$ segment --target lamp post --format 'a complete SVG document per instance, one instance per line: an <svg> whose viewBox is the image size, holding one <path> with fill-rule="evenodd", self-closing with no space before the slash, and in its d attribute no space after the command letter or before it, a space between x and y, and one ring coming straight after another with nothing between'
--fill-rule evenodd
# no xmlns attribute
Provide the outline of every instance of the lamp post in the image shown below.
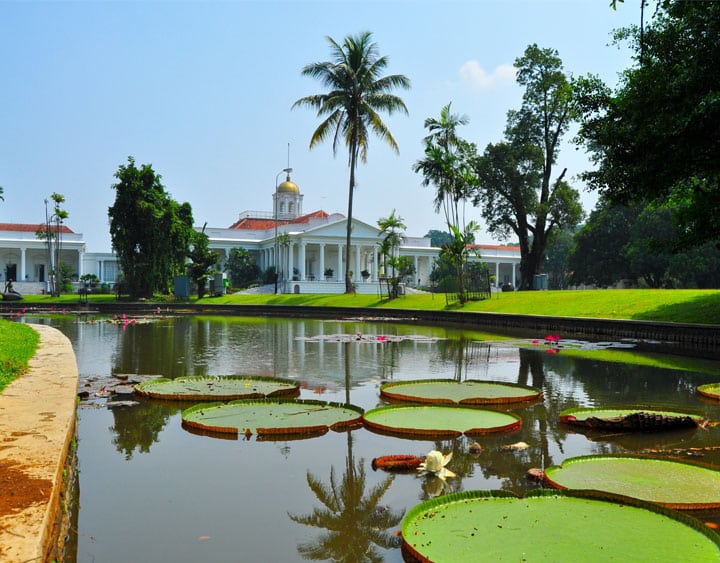
<svg viewBox="0 0 720 563"><path fill-rule="evenodd" d="M277 173L275 181L274 220L274 255L275 277L275 284L274 293L278 294L278 278L279 274L278 263L278 186L278 181L281 174L286 173L288 174L288 181L289 179L289 175L292 171L292 168L288 167Z"/></svg>

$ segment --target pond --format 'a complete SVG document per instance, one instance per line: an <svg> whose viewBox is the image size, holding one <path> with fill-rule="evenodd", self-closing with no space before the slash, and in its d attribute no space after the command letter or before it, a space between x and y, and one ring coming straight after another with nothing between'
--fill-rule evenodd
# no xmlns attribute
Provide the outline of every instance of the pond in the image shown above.
<svg viewBox="0 0 720 563"><path fill-rule="evenodd" d="M554 354L541 344L545 334L526 335L527 340L407 323L249 318L178 317L128 323L70 316L36 320L57 327L71 339L77 358L82 383L113 374L161 375L171 378L188 375L260 375L297 379L301 384L301 398L353 403L366 410L380 405L379 388L381 382L431 378L477 379L531 385L545 394L540 402L504 408L523 418L520 431L477 438L479 452L468 437L438 441L409 439L378 434L364 428L298 440L221 439L189 432L181 427L182 404L142 399L133 405L94 397L78 405L78 483L72 509L73 533L65 561L113 563L130 561L241 562L324 560L402 562L398 533L403 513L419 502L447 492L477 489L508 490L521 495L539 486L525 476L528 468L545 468L577 455L620 452L648 452L665 457L695 458L712 468L720 469L720 429L716 427L653 434L585 436L558 423L559 412L570 407L639 405L695 412L715 420L720 419L720 404L698 398L695 386L720 380L720 363L641 354L645 365L622 362L633 349L619 351L562 349ZM372 458L396 453L423 456L432 449L454 454L448 467L458 476L442 481L436 477L373 471ZM720 522L720 512L700 514L702 521ZM524 441L528 448L508 447ZM390 335L388 340L369 337Z"/></svg>

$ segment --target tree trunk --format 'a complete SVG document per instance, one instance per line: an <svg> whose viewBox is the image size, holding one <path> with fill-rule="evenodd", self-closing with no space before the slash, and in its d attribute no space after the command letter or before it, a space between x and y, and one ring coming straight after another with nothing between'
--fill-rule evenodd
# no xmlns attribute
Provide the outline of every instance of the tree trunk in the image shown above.
<svg viewBox="0 0 720 563"><path fill-rule="evenodd" d="M357 141L354 137L350 147L350 175L348 199L348 211L346 237L346 252L345 271L344 275L346 288L344 293L349 294L356 293L349 273L350 269L350 253L351 245L352 219L353 201L355 181L355 169L357 161Z"/></svg>

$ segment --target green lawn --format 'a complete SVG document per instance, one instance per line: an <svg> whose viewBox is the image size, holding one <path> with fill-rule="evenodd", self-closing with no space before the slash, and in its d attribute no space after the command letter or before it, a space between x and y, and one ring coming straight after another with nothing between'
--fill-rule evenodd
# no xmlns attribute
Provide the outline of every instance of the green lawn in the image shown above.
<svg viewBox="0 0 720 563"><path fill-rule="evenodd" d="M376 295L321 295L307 294L253 295L237 294L218 297L206 297L201 300L191 298L190 303L211 304L284 305L389 308L432 310L452 310L577 317L646 320L708 324L720 324L720 290L658 290L631 289L623 290L535 291L498 293L488 300L467 303L463 306L447 306L444 294L412 294L393 300L381 299ZM42 305L78 303L77 295L65 295L58 298L39 296L26 296L25 303ZM90 295L90 302L114 302L114 295Z"/></svg>
<svg viewBox="0 0 720 563"><path fill-rule="evenodd" d="M648 320L710 324L720 324L720 290L579 290L575 291L538 291L495 293L491 299L459 305L447 306L444 294L416 294L404 296L394 300L382 300L374 295L235 295L213 298L204 298L198 303L247 304L366 307L436 310L451 310L576 317Z"/></svg>
<svg viewBox="0 0 720 563"><path fill-rule="evenodd" d="M4 320L0 320L0 361L0 392L13 380L28 369L28 362L35 352L39 339L39 334L28 325Z"/></svg>

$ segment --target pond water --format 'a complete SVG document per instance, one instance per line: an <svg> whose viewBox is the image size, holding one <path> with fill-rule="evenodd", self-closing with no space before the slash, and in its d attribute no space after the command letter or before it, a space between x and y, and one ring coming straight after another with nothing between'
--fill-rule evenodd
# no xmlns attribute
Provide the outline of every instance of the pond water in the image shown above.
<svg viewBox="0 0 720 563"><path fill-rule="evenodd" d="M190 433L181 427L181 404L140 399L135 406L112 406L104 398L81 402L78 414L78 479L72 511L73 538L68 547L66 561L91 562L289 562L311 560L402 562L399 532L403 513L417 503L445 492L476 489L506 489L521 495L538 485L526 478L528 468L544 468L574 456L603 453L656 451L656 455L690 458L720 469L720 431L719 427L659 434L587 436L558 424L558 413L573 406L647 406L700 413L714 420L720 419L720 404L699 399L695 386L720 380L720 361L691 369L672 369L604 361L604 351L587 352L581 357L566 349L554 354L531 341L545 334L528 335L528 340L511 340L455 329L381 322L192 317L170 318L125 325L73 317L33 320L53 325L70 337L77 357L82 385L89 379L114 374L154 374L166 376L243 374L293 378L301 381L302 398L349 402L366 410L380 405L380 382L425 378L479 379L531 385L545 392L541 402L506 409L522 417L521 431L478 438L483 451L471 454L469 437L441 441L417 440L380 435L363 428L299 440L258 441L255 436L223 439ZM458 475L445 483L435 477L373 471L372 458L393 454L424 455L432 449L454 453L449 468ZM371 342L367 335L403 337L400 341ZM340 342L336 335L359 333L367 338ZM720 513L705 513L702 520L720 522ZM521 441L530 445L525 450L504 447Z"/></svg>

